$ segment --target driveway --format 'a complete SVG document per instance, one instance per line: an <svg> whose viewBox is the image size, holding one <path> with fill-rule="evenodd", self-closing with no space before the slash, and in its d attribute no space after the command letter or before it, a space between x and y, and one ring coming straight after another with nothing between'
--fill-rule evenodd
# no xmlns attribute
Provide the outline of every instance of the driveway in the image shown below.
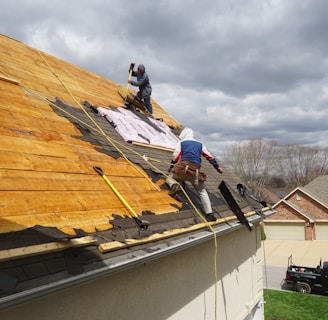
<svg viewBox="0 0 328 320"><path fill-rule="evenodd" d="M277 240L267 240L262 241L263 255L263 288L274 289L292 290L293 286L284 285L282 286L288 263L288 257L292 255L293 264L312 267L316 267L319 263L321 257L323 261L328 261L328 241L326 240L318 241Z"/></svg>
<svg viewBox="0 0 328 320"><path fill-rule="evenodd" d="M314 267L318 265L321 257L323 261L328 261L328 240L307 241L287 240L264 240L262 244L264 256L264 265L287 267L288 262L288 258L291 254L294 264L299 265L312 266Z"/></svg>

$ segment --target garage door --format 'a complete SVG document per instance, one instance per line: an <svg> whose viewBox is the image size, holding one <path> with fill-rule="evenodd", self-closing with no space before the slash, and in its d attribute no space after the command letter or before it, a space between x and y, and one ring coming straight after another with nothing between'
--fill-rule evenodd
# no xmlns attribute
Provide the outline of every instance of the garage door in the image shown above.
<svg viewBox="0 0 328 320"><path fill-rule="evenodd" d="M303 222L299 223L292 223L288 222L280 223L275 222L271 223L265 222L264 229L266 235L266 239L269 240L305 240L305 226Z"/></svg>
<svg viewBox="0 0 328 320"><path fill-rule="evenodd" d="M316 240L328 240L328 223L316 223Z"/></svg>

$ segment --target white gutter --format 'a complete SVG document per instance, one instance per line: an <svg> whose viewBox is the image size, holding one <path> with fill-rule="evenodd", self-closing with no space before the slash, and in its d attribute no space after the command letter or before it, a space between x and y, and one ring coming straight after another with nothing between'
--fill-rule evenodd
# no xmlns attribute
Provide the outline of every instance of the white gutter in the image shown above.
<svg viewBox="0 0 328 320"><path fill-rule="evenodd" d="M44 285L7 296L0 299L0 310L31 301L44 296L53 294L73 286L84 284L134 267L183 250L213 239L213 233L208 229L204 229L195 233L189 233L177 238L177 237L170 239L170 244L166 241L162 243L154 243L153 246L147 247L148 253L143 249L133 251L133 254L130 253L115 257L110 258L102 261L106 266L96 270L89 271L79 275L74 276ZM216 226L212 226L216 237L229 233L244 227L238 220L222 224ZM256 214L247 218L248 222L253 224L261 221L266 217L275 213L274 209L263 212L262 216Z"/></svg>

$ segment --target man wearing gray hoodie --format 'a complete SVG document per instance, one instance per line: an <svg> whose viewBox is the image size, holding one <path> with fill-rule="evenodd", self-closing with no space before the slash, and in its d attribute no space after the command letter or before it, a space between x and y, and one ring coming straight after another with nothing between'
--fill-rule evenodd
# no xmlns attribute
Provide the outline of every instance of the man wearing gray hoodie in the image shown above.
<svg viewBox="0 0 328 320"><path fill-rule="evenodd" d="M205 157L219 173L223 172L222 168L220 167L215 159L207 149L205 145L195 139L194 136L193 130L189 128L185 128L181 133L179 137L180 139L173 154L170 171L173 171L173 179L177 181L189 181L198 193L204 210L207 221L215 221L216 219L213 214L209 197L204 183L206 180L206 174L201 171L201 156ZM170 195L174 196L180 191L179 184L174 184L174 180L170 187L171 187Z"/></svg>
<svg viewBox="0 0 328 320"><path fill-rule="evenodd" d="M152 92L152 89L148 75L145 71L145 66L142 64L139 65L136 72L133 70L135 64L131 62L129 72L133 71L131 72L132 76L136 77L138 79L136 81L132 80L128 80L128 83L134 86L138 86L139 88L139 92L138 92L136 97L134 98L140 101L144 100L146 108L147 108L150 114L152 114L152 106L150 101L150 97Z"/></svg>

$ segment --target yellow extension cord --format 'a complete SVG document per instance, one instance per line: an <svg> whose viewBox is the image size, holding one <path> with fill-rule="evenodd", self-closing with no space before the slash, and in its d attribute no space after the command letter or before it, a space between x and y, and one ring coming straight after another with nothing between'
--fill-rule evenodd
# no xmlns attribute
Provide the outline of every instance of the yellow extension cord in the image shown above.
<svg viewBox="0 0 328 320"><path fill-rule="evenodd" d="M49 103L54 107L60 110L67 115L77 121L81 123L92 130L97 132L105 137L108 142L119 152L121 156L150 182L154 186L157 191L160 191L159 187L152 182L150 178L133 163L127 158L123 152L117 145L119 145L129 151L140 157L147 162L149 166L153 168L167 178L168 178L168 175L158 168L152 164L149 160L160 162L157 159L149 158L144 155L142 155L134 150L109 137L96 122L87 112L84 107L80 104L72 94L69 89L59 76L55 73L49 64L43 56L39 50L37 51L52 73L64 87L75 102L79 106L95 127L93 127L63 109L42 96L42 95L30 89L18 81L19 85L36 97ZM176 182L180 187L184 194L196 213L210 230L213 234L214 246L214 259L215 297L214 319L217 320L217 280L218 282L217 273L217 256L218 252L217 239L214 230L212 226L199 211L194 204L184 189L178 181ZM9 77L9 75L3 71L0 71L4 74ZM130 79L131 72L130 70L129 79ZM128 83L127 88L128 92L129 85ZM123 201L124 206L126 201Z"/></svg>

